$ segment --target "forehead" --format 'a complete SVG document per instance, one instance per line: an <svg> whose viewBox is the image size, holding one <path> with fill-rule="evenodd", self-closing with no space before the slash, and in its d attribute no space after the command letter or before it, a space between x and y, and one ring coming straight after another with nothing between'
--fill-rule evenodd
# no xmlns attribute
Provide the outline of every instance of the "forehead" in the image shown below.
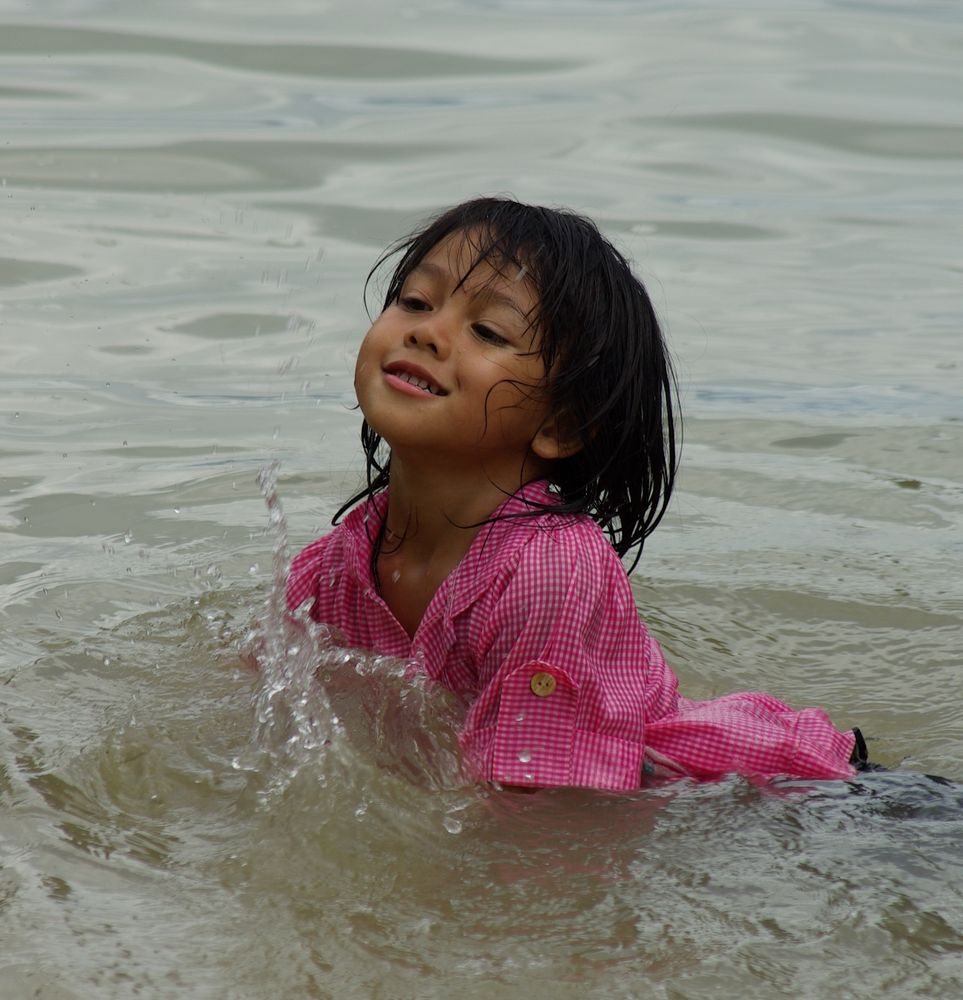
<svg viewBox="0 0 963 1000"><path fill-rule="evenodd" d="M515 307L528 314L536 310L538 302L537 292L526 266L499 253L492 240L482 232L470 230L450 234L434 246L413 269L412 274L422 272L445 278L454 286L473 296L484 296L511 300Z"/></svg>

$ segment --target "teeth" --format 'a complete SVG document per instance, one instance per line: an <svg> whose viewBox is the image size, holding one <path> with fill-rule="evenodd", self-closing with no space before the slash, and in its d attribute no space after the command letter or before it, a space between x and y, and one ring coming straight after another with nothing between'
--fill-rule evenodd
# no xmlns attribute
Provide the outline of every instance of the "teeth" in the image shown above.
<svg viewBox="0 0 963 1000"><path fill-rule="evenodd" d="M437 387L423 379L406 372L398 372L396 377L423 390L426 390L435 395L440 395L441 391Z"/></svg>

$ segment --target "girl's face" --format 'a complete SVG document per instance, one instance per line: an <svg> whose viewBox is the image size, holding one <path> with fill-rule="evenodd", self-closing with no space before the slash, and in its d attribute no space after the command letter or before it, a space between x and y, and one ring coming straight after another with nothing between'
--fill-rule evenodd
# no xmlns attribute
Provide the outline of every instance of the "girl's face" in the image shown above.
<svg viewBox="0 0 963 1000"><path fill-rule="evenodd" d="M367 423L390 444L394 457L419 456L451 468L464 463L493 475L517 476L525 464L549 457L549 415L543 391L546 372L538 353L538 332L533 325L538 303L535 291L512 264L498 270L487 262L480 262L462 282L474 262L473 240L456 232L437 245L408 276L397 302L390 304L375 321L361 345L355 372L355 390Z"/></svg>

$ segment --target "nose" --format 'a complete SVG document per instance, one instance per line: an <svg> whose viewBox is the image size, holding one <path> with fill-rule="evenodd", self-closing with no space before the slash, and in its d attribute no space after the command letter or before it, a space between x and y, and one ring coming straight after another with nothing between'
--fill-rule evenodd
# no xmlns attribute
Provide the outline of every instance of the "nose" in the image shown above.
<svg viewBox="0 0 963 1000"><path fill-rule="evenodd" d="M447 356L451 343L451 319L446 315L444 309L433 312L419 314L417 320L405 335L405 342L407 346L424 349L439 357Z"/></svg>

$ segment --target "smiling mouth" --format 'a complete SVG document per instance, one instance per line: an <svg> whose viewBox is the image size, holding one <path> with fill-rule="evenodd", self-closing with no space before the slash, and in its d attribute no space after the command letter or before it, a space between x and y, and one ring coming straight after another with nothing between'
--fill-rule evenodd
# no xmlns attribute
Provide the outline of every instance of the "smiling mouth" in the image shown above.
<svg viewBox="0 0 963 1000"><path fill-rule="evenodd" d="M443 396L447 394L442 388L422 377L405 370L388 369L386 373L397 379L417 388L436 396Z"/></svg>

